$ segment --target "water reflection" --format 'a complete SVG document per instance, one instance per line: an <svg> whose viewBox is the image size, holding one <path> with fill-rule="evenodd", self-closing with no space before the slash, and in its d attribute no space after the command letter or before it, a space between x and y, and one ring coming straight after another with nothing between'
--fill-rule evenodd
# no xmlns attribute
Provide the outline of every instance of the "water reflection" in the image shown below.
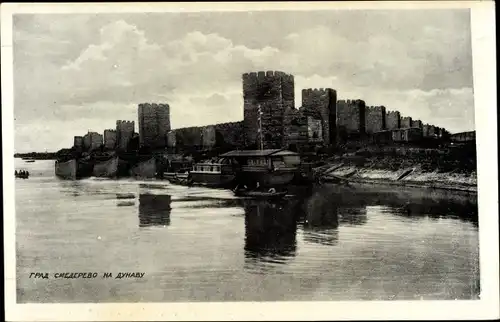
<svg viewBox="0 0 500 322"><path fill-rule="evenodd" d="M356 226L366 224L368 220L367 217L367 211L365 206L361 207L339 207L338 210L339 218L339 222L344 225L352 226Z"/></svg>
<svg viewBox="0 0 500 322"><path fill-rule="evenodd" d="M77 197L81 195L85 187L84 185L81 181L75 180L59 180L58 183L59 183L60 191L64 194L71 197Z"/></svg>
<svg viewBox="0 0 500 322"><path fill-rule="evenodd" d="M121 201L117 202L117 207L125 207L134 206L135 204L135 202L133 201Z"/></svg>
<svg viewBox="0 0 500 322"><path fill-rule="evenodd" d="M248 262L263 262L278 263L283 262L296 255L296 245L297 219L293 210L294 202L285 200L276 202L244 200L243 204L245 211L245 256Z"/></svg>
<svg viewBox="0 0 500 322"><path fill-rule="evenodd" d="M338 231L339 221L337 209L337 204L320 193L314 193L305 203L305 207L303 207L305 212L305 218L303 226L304 232L304 240L308 242L324 245L336 245L338 241Z"/></svg>
<svg viewBox="0 0 500 322"><path fill-rule="evenodd" d="M138 185L140 188L149 189L154 189L165 190L166 188L166 186L162 184L150 184L142 183Z"/></svg>
<svg viewBox="0 0 500 322"><path fill-rule="evenodd" d="M170 225L171 201L171 196L169 195L143 194L139 194L139 227L158 226L166 226Z"/></svg>
<svg viewBox="0 0 500 322"><path fill-rule="evenodd" d="M68 180L58 179L58 184L61 192L66 195L72 197L92 196L93 198L104 195L109 194L109 189L105 185L101 184L102 180L89 179L81 180Z"/></svg>
<svg viewBox="0 0 500 322"><path fill-rule="evenodd" d="M349 194L344 187L331 186L327 188L324 188L318 193L338 206L339 220L340 224L359 225L366 223L368 219L366 213L366 207L375 206L382 206L387 208L389 213L394 215L407 217L415 220L426 217L433 218L455 218L472 223L477 225L477 196L462 192L439 190L403 188L397 189L399 190L358 186Z"/></svg>

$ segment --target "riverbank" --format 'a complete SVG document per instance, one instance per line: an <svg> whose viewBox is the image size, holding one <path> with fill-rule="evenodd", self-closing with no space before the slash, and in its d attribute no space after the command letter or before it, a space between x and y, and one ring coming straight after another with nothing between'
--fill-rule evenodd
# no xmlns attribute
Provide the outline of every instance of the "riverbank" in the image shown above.
<svg viewBox="0 0 500 322"><path fill-rule="evenodd" d="M396 169L381 169L369 164L354 165L340 161L335 162L330 162L316 171L319 178L325 181L341 179L351 182L370 184L429 188L440 189L464 191L477 193L477 174L475 171L467 172L460 172L456 170L443 172L438 169L428 170L420 164Z"/></svg>

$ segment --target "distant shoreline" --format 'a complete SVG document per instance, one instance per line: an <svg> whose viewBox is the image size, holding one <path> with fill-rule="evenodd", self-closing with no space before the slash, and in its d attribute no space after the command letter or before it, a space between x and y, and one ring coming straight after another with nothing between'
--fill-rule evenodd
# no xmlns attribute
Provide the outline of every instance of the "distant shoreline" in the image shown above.
<svg viewBox="0 0 500 322"><path fill-rule="evenodd" d="M31 152L29 153L18 153L14 154L14 158L30 159L39 160L56 160L58 155L54 152L38 153L40 152Z"/></svg>

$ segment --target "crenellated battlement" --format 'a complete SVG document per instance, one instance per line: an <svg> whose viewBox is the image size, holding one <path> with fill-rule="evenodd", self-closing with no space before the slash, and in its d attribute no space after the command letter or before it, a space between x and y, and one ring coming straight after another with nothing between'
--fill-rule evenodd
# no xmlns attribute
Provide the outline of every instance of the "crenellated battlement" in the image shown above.
<svg viewBox="0 0 500 322"><path fill-rule="evenodd" d="M116 123L118 125L134 125L135 123L135 121L119 120L117 120Z"/></svg>
<svg viewBox="0 0 500 322"><path fill-rule="evenodd" d="M306 89L302 89L302 94L303 98L307 96L314 95L323 95L337 92L334 89L330 88L308 88Z"/></svg>
<svg viewBox="0 0 500 322"><path fill-rule="evenodd" d="M386 113L386 109L385 106L366 106L366 110L369 111L383 111L384 114L388 114Z"/></svg>
<svg viewBox="0 0 500 322"><path fill-rule="evenodd" d="M243 81L244 82L251 82L264 81L270 78L283 78L281 79L290 81L294 79L294 76L281 71L260 71L256 72L245 73L242 75Z"/></svg>
<svg viewBox="0 0 500 322"><path fill-rule="evenodd" d="M366 104L364 100L358 99L348 99L344 100L339 100L338 102L345 104L352 105L361 105L365 106Z"/></svg>

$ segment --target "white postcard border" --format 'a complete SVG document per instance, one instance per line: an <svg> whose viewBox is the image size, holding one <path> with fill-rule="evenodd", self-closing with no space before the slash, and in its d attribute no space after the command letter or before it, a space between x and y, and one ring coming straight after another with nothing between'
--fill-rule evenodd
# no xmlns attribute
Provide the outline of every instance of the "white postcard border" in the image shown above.
<svg viewBox="0 0 500 322"><path fill-rule="evenodd" d="M496 116L496 63L494 2L486 1L467 1L379 2L362 2L280 3L168 3L56 4L2 4L1 20L2 120L3 154L4 228L5 302L6 321L60 321L197 320L345 320L356 319L377 320L400 319L455 319L459 320L499 318L498 211L498 192ZM333 9L360 9L471 8L471 23L474 77L474 95L478 164L478 186L481 299L476 301L407 301L381 302L377 301L363 302L260 302L185 303L45 304L16 304L15 236L14 177L8 174L14 173L13 80L12 29L12 13L65 13L104 12L123 13L127 12L204 11L289 10Z"/></svg>

